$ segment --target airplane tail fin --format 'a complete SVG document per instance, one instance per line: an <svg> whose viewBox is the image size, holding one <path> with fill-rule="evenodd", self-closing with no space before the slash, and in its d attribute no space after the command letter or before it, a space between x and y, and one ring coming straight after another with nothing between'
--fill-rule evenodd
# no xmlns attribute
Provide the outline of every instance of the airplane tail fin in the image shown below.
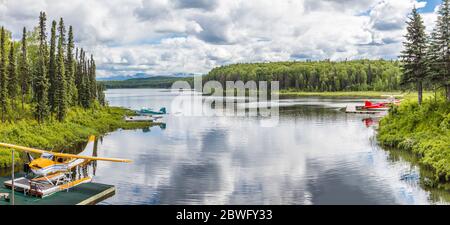
<svg viewBox="0 0 450 225"><path fill-rule="evenodd" d="M161 112L165 114L166 112L166 108L164 107L160 109L160 113Z"/></svg>
<svg viewBox="0 0 450 225"><path fill-rule="evenodd" d="M372 102L368 101L365 101L365 107L369 107L372 106Z"/></svg>

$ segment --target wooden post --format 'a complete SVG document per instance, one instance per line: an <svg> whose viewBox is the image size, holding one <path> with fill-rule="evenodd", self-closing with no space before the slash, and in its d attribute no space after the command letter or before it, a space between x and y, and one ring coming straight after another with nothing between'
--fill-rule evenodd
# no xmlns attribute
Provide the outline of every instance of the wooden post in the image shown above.
<svg viewBox="0 0 450 225"><path fill-rule="evenodd" d="M13 148L12 153L12 176L11 174L12 178L12 185L11 200L11 204L14 205L15 203L15 191L14 182L15 176L14 178L15 167L14 169L15 162L14 158L15 152Z"/></svg>

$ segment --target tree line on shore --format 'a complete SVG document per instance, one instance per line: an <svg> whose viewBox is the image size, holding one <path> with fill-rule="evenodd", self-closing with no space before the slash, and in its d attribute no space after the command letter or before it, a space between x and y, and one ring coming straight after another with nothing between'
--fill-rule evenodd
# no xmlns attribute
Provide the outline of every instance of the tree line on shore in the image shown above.
<svg viewBox="0 0 450 225"><path fill-rule="evenodd" d="M447 102L450 102L450 0L443 0L439 7L437 20L435 26L430 35L426 34L426 29L422 17L414 6L407 22L407 32L405 36L406 40L403 44L404 48L401 54L402 69L403 75L401 81L402 85L414 86L418 93L418 101L420 106L423 100L422 98L424 86L432 87L435 90L443 90L445 94Z"/></svg>
<svg viewBox="0 0 450 225"><path fill-rule="evenodd" d="M55 118L59 121L63 121L70 107L77 107L90 108L97 104L105 105L104 87L96 83L96 66L93 55L88 56L84 49L75 48L73 29L71 25L67 31L62 17L58 22L52 20L49 43L47 39L47 17L45 12L41 12L39 18L39 24L29 33L24 26L21 41L13 41L11 33L2 26L0 33L0 105L1 121L12 120L14 115L21 109L23 114L29 107L35 119L40 123Z"/></svg>
<svg viewBox="0 0 450 225"><path fill-rule="evenodd" d="M223 86L228 81L234 81L241 80L245 82L250 81L279 81L280 89L294 89L300 91L388 91L400 89L401 68L398 61L382 60L353 60L349 61L333 62L329 60L322 61L290 62L250 63L236 64L218 67L212 70L204 77L204 81L213 80L219 81Z"/></svg>

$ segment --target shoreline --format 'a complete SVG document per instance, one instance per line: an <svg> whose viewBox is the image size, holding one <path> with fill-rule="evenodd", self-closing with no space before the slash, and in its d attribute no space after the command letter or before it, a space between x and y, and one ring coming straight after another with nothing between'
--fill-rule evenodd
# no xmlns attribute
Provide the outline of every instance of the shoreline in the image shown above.
<svg viewBox="0 0 450 225"><path fill-rule="evenodd" d="M290 90L282 89L276 93L281 97L332 97L341 98L339 97L346 98L364 98L362 97L371 98L379 98L381 99L386 98L390 95L402 95L406 98L414 98L418 95L415 93L408 93L400 91L346 91L324 92L316 92L302 91ZM144 87L130 87L128 88L109 88L106 90L130 89L138 89L136 90L143 89L155 89L166 90L170 91L172 88L166 88ZM424 92L424 97L432 96L432 92ZM246 89L246 96L250 92ZM211 94L202 94L208 96ZM224 91L224 95L228 92Z"/></svg>
<svg viewBox="0 0 450 225"><path fill-rule="evenodd" d="M444 182L435 181L433 177L434 173L433 169L428 167L424 165L420 162L420 157L412 152L399 149L391 148L382 146L384 151L388 152L390 159L394 161L402 160L408 163L413 167L417 167L419 174L418 185L426 191L430 192L430 198L437 202L443 199L448 203L450 200L450 193L447 191L450 190L450 183L448 182L442 183ZM405 180L412 179L416 179L413 177L411 178L406 175L403 179Z"/></svg>
<svg viewBox="0 0 450 225"><path fill-rule="evenodd" d="M281 90L279 93L280 96L285 97L340 97L357 98L361 97L382 98L386 98L388 97L382 95L400 95L403 93L399 92L389 92L367 91L347 91L341 92L343 91L331 92L311 92L297 91Z"/></svg>
<svg viewBox="0 0 450 225"><path fill-rule="evenodd" d="M412 99L417 97L416 93L405 92L399 91L347 91L325 92L309 92L290 90L280 90L279 94L281 98L282 97L316 97L347 98L378 98L382 99L387 98L391 95L394 96L398 96L398 98L407 99ZM424 98L433 96L433 92L424 92Z"/></svg>
<svg viewBox="0 0 450 225"><path fill-rule="evenodd" d="M315 92L303 91L289 90L283 89L277 92L280 97L284 98L295 97L318 97L341 98L376 98L383 99L387 98L391 95L396 96L403 99L412 99L417 98L417 93L412 92L392 91L346 91L324 92ZM172 89L167 88L143 87L134 87L130 88L109 88L106 90L129 89L155 89L166 90L170 91ZM424 91L424 99L428 97L432 97L434 96L433 92L429 91ZM203 96L208 96L211 94L205 94L204 92ZM246 95L248 95L248 90L246 90ZM224 91L224 95L228 92Z"/></svg>
<svg viewBox="0 0 450 225"><path fill-rule="evenodd" d="M72 146L78 143L85 141L89 135L103 135L118 129L138 129L147 127L153 124L150 122L126 122L122 117L135 114L130 110L119 107L102 107L100 108L86 110L78 108L73 108L69 111L67 120L63 122L55 122L50 121L40 125L36 121L29 119L22 120L14 122L3 123L0 129L0 142L11 143L24 146L42 149L62 149L63 147ZM11 165L11 150L0 148L0 169L8 169ZM23 164L24 156L16 151L15 156L17 165Z"/></svg>
<svg viewBox="0 0 450 225"><path fill-rule="evenodd" d="M415 163L430 170L427 176L430 180L424 183L429 186L444 186L449 189L450 175L450 103L443 101L433 101L427 100L419 107L416 101L408 101L392 109L389 114L380 121L380 125L378 129L377 136L378 143L385 149L394 149L397 151L403 151L413 155L417 158Z"/></svg>

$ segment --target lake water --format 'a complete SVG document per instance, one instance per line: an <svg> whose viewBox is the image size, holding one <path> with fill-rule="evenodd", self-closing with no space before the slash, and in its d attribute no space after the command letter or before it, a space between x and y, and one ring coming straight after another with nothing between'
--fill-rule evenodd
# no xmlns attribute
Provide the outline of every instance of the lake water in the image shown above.
<svg viewBox="0 0 450 225"><path fill-rule="evenodd" d="M134 162L130 164L98 162L94 181L115 185L118 189L116 195L100 204L434 204L445 203L446 192L426 191L419 184L419 168L380 148L375 141L375 129L363 121L366 117L362 115L348 115L338 110L349 104L359 104L358 100L346 99L304 98L280 100L280 115L279 124L274 127L261 127L259 117L208 117L180 116L178 112L171 111L171 102L177 95L166 90L146 89L115 89L106 91L107 99L112 106L121 106L136 109L143 107L159 108L165 106L169 113L166 117L166 128L154 127L142 130L121 130L108 134L98 143L98 156L130 158Z"/></svg>

